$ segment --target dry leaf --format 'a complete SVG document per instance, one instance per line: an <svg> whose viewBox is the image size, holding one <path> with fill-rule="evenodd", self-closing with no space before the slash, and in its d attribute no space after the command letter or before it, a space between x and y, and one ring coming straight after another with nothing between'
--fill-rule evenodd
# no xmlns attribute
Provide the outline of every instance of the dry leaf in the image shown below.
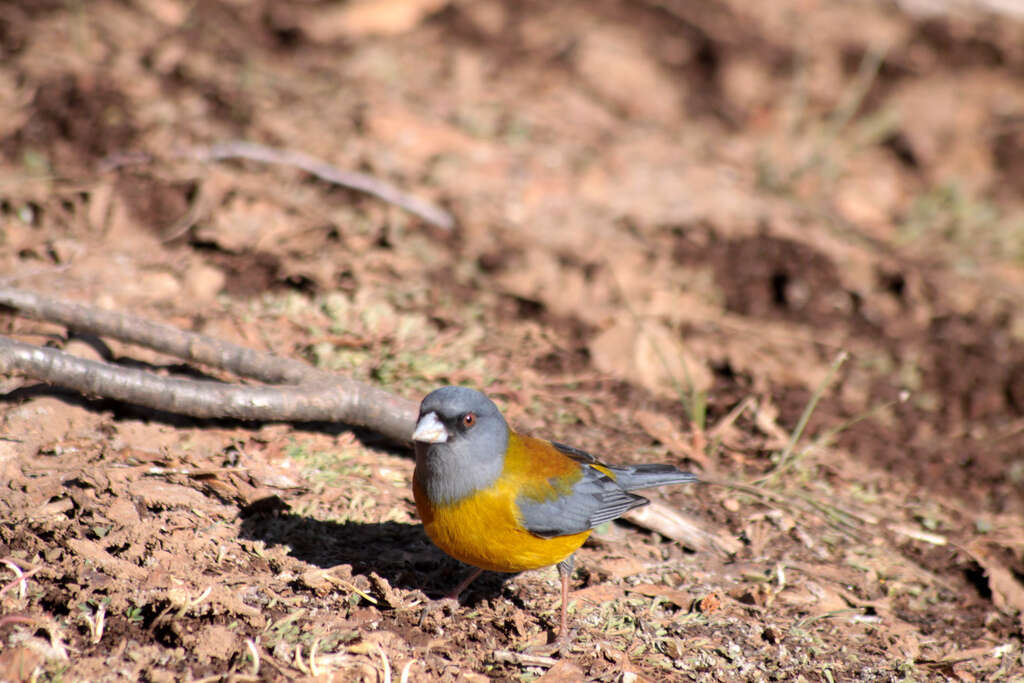
<svg viewBox="0 0 1024 683"><path fill-rule="evenodd" d="M599 566L600 570L605 574L613 578L623 578L641 573L647 569L647 565L632 557L621 557L617 558L609 558L602 561Z"/></svg>
<svg viewBox="0 0 1024 683"><path fill-rule="evenodd" d="M610 584L597 584L583 589L577 590L570 593L570 599L575 600L581 600L595 604L600 604L616 600L624 595L624 591L621 587Z"/></svg>
<svg viewBox="0 0 1024 683"><path fill-rule="evenodd" d="M568 660L560 660L538 679L536 683L574 683L585 679L583 670L574 663Z"/></svg>
<svg viewBox="0 0 1024 683"><path fill-rule="evenodd" d="M984 570L988 579L994 605L1001 610L1016 611L1024 624L1024 585L1017 579L1012 571L993 557L984 545L976 542L967 547L967 551L970 555Z"/></svg>
<svg viewBox="0 0 1024 683"><path fill-rule="evenodd" d="M697 605L699 613L706 614L716 611L721 608L721 597L716 593L711 593L700 600Z"/></svg>
<svg viewBox="0 0 1024 683"><path fill-rule="evenodd" d="M664 586L646 583L628 587L627 591L638 593L650 597L662 597L679 607L686 609L693 601L693 597L685 591Z"/></svg>

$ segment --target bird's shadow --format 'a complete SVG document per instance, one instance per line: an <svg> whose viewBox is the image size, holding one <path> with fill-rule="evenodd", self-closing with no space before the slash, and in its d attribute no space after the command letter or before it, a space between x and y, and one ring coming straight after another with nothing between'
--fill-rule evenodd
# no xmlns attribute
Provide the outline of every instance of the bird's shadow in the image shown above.
<svg viewBox="0 0 1024 683"><path fill-rule="evenodd" d="M421 591L431 598L439 598L449 593L473 569L443 554L427 537L421 524L411 524L392 521L380 522L345 522L323 521L289 512L285 503L275 496L252 503L241 511L242 522L239 533L242 538L262 541L269 546L286 546L289 555L305 563L324 569L349 564L354 575L368 575L375 573L386 580L392 587ZM500 595L503 583L513 575L485 572L461 595L460 602L468 605Z"/></svg>

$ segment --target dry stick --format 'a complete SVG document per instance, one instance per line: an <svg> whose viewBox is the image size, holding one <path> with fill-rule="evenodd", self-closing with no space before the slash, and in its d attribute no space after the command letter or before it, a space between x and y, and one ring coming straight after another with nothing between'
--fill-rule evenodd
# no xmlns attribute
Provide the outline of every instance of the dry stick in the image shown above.
<svg viewBox="0 0 1024 683"><path fill-rule="evenodd" d="M244 141L231 141L212 145L207 148L193 148L189 156L199 161L216 161L237 158L296 167L322 180L376 197L401 208L447 231L454 228L454 219L449 213L430 203L403 192L391 184L363 173L342 170L321 160L301 152L289 150L280 150L263 145Z"/></svg>
<svg viewBox="0 0 1024 683"><path fill-rule="evenodd" d="M402 191L392 184L369 175L357 172L344 170L301 152L290 150L281 150L260 144L243 141L231 141L215 144L209 147L196 147L175 155L179 158L188 158L201 162L221 161L228 159L241 159L295 167L329 183L367 194L399 207L442 229L449 230L454 229L455 221L451 214L437 206ZM107 172L124 166L151 163L155 157L145 152L126 152L111 155L102 160L99 165L100 172Z"/></svg>
<svg viewBox="0 0 1024 683"><path fill-rule="evenodd" d="M288 383L302 387L250 387L160 377L149 373L93 361L86 362L68 354L0 338L0 372L16 370L37 379L88 393L197 417L228 417L253 420L335 421L371 429L399 443L407 442L417 413L415 404L371 385L315 369L303 363L131 316L62 301L9 287L0 287L0 306L10 307L26 317L62 324L79 331L110 337L270 383Z"/></svg>
<svg viewBox="0 0 1024 683"><path fill-rule="evenodd" d="M210 381L200 381L161 377L150 372L80 358L55 349L35 346L0 337L0 373L17 372L89 395L101 396L169 412L203 418L232 418L244 420L285 421L330 421L371 429L398 443L407 442L413 430L416 414L416 404L369 385L343 377L308 384L269 387L233 385Z"/></svg>
<svg viewBox="0 0 1024 683"><path fill-rule="evenodd" d="M643 528L648 529L696 550L705 551L712 550L726 556L736 555L742 548L742 544L734 538L725 534L706 530L703 526L674 508L658 501L653 501L648 505L636 508L623 515L622 519Z"/></svg>
<svg viewBox="0 0 1024 683"><path fill-rule="evenodd" d="M58 300L35 293L10 287L0 286L0 305L15 309L23 317L64 325L78 332L110 337L174 356L187 361L201 363L242 376L273 384L281 383L294 384L311 381L336 380L337 376L321 371L302 362L250 349L204 335L181 330L172 326L157 323L126 314Z"/></svg>
<svg viewBox="0 0 1024 683"><path fill-rule="evenodd" d="M536 655L500 649L493 652L493 656L496 661L503 663L507 663L525 666L550 668L557 664L558 660L548 656Z"/></svg>

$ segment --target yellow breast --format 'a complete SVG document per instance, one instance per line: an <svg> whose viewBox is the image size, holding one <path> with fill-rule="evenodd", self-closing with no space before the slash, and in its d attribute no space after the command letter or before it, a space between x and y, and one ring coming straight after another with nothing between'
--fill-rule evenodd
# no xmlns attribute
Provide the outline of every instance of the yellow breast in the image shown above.
<svg viewBox="0 0 1024 683"><path fill-rule="evenodd" d="M534 468L524 467L524 449L531 440L512 435L505 470L496 483L486 490L477 492L455 503L435 506L428 501L422 487L415 480L413 487L415 501L426 532L433 542L448 554L465 563L491 571L516 572L553 565L567 557L582 545L590 531L550 538L541 538L524 529L519 520L515 502L529 479L546 484L550 476L565 473L569 468L562 462L539 464Z"/></svg>

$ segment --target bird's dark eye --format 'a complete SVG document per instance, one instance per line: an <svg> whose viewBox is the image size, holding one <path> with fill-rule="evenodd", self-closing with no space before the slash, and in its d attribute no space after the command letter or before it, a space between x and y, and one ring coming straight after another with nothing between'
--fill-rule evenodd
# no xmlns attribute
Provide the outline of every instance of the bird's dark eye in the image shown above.
<svg viewBox="0 0 1024 683"><path fill-rule="evenodd" d="M475 425L477 418L476 413L470 412L463 415L462 420L464 427L469 428Z"/></svg>

